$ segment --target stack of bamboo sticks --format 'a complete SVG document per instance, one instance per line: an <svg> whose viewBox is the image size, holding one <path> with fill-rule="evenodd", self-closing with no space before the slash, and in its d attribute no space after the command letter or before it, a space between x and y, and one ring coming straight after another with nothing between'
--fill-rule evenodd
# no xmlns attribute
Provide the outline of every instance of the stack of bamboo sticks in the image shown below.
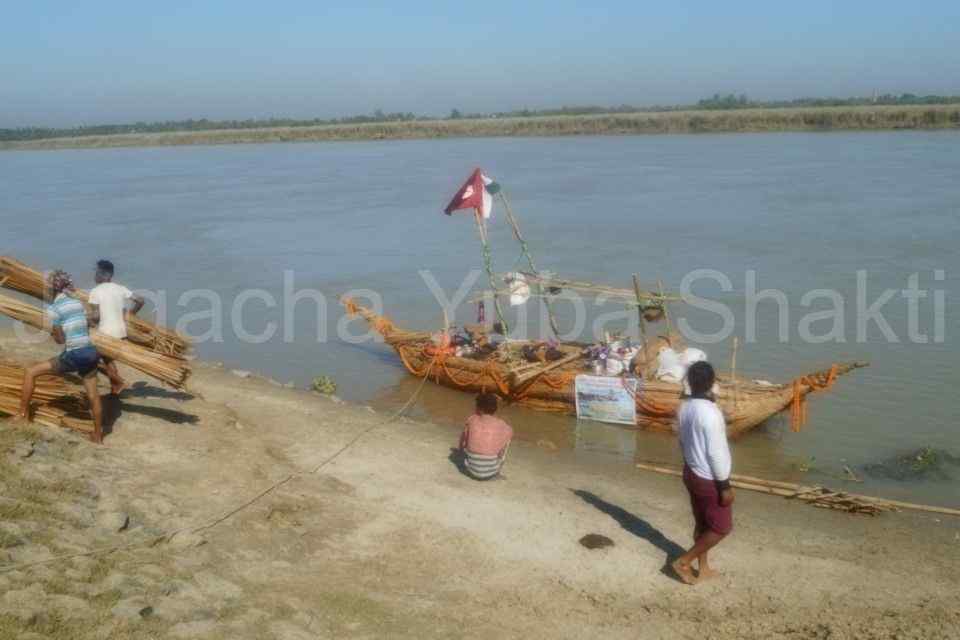
<svg viewBox="0 0 960 640"><path fill-rule="evenodd" d="M113 338L92 330L90 333L93 344L102 355L128 365L177 389L183 389L191 372L188 362L182 359L153 351L133 343ZM42 310L36 307L7 296L0 295L0 313L40 330L49 331L50 327Z"/></svg>
<svg viewBox="0 0 960 640"><path fill-rule="evenodd" d="M62 378L55 376L41 376L36 381L34 396L34 400L42 403L52 401L68 395L75 395L76 389L70 389ZM21 391L24 377L24 368L13 363L0 362L0 392L19 395Z"/></svg>
<svg viewBox="0 0 960 640"><path fill-rule="evenodd" d="M88 433L93 433L94 427L88 411L76 389L71 388L60 378L53 376L44 376L37 379L34 395L33 421L47 426L68 428ZM19 410L24 369L17 365L0 363L0 414L10 416L16 414Z"/></svg>
<svg viewBox="0 0 960 640"><path fill-rule="evenodd" d="M153 351L178 358L186 356L191 347L189 340L171 329L157 325L136 316L132 316L127 319L128 339L133 342ZM28 295L43 301L46 284L42 273L8 256L0 256L0 285ZM74 294L83 302L87 301L88 293L77 289Z"/></svg>

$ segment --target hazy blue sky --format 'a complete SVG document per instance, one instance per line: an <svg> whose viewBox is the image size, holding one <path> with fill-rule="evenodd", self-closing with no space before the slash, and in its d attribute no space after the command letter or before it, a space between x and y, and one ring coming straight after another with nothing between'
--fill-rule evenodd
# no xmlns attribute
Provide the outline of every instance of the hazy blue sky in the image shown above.
<svg viewBox="0 0 960 640"><path fill-rule="evenodd" d="M419 2L258 1L58 2L36 0L4 3L0 11L0 126L86 124L184 118L331 117L377 110L445 114L454 106L467 112L582 104L690 103L715 92L744 92L755 98L789 98L810 95L868 95L874 91L960 94L960 1L896 2L847 0L790 2L639 2L632 0L597 2Z"/></svg>

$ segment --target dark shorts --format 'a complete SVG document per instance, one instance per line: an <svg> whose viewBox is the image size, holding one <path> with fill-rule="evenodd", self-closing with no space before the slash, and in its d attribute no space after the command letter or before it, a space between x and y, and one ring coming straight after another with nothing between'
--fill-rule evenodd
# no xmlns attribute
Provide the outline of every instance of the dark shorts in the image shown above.
<svg viewBox="0 0 960 640"><path fill-rule="evenodd" d="M95 374L100 357L95 347L90 346L72 350L65 351L59 356L51 361L54 373L61 375L72 373L76 373L84 378L89 376Z"/></svg>
<svg viewBox="0 0 960 640"><path fill-rule="evenodd" d="M701 478L695 474L685 464L683 472L684 483L689 493L697 531L703 531L709 529L720 535L728 535L733 529L732 506L721 506L720 501L720 495L715 481Z"/></svg>

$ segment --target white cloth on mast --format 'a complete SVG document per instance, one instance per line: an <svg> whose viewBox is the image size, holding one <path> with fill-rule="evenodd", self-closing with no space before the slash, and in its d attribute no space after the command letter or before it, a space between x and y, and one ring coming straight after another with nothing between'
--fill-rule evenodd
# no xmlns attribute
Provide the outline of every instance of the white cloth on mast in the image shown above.
<svg viewBox="0 0 960 640"><path fill-rule="evenodd" d="M484 219L488 219L491 217L493 204L493 200L492 196L488 190L484 188L482 196L482 201L481 214ZM485 187L493 183L493 180L484 174L480 174Z"/></svg>
<svg viewBox="0 0 960 640"><path fill-rule="evenodd" d="M504 275L504 281L508 287L510 306L518 306L524 304L529 300L531 291L526 279L522 274L516 272L512 272Z"/></svg>

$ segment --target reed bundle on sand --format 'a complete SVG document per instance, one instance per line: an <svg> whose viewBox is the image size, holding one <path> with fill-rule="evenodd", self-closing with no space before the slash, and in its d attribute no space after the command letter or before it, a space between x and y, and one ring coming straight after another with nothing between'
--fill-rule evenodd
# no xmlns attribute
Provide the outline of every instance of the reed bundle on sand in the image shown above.
<svg viewBox="0 0 960 640"><path fill-rule="evenodd" d="M127 317L128 340L153 351L175 357L182 358L190 351L191 345L188 339L172 330L155 324L135 316ZM44 301L45 281L42 273L8 256L0 256L0 285L36 298ZM74 290L77 297L86 303L89 294L82 290Z"/></svg>
<svg viewBox="0 0 960 640"><path fill-rule="evenodd" d="M94 427L87 408L77 390L70 387L60 378L53 376L44 376L37 379L34 397L33 420L40 424L53 427L62 427L89 433L93 433ZM0 414L11 416L19 412L24 369L17 365L0 363Z"/></svg>
<svg viewBox="0 0 960 640"><path fill-rule="evenodd" d="M942 507L891 500L833 490L817 486L807 486L786 482L772 481L744 475L732 474L730 478L731 485L737 488L780 496L789 499L796 499L818 507L871 515L877 515L883 512L904 509L916 510L947 515L960 516L960 510ZM682 476L682 472L678 469L644 463L636 463L637 468L667 475Z"/></svg>
<svg viewBox="0 0 960 640"><path fill-rule="evenodd" d="M53 401L68 395L76 395L77 390L69 387L63 379L57 376L42 376L37 378L33 397L35 401L42 402ZM23 367L15 364L0 362L0 392L6 392L17 394L21 393L25 371Z"/></svg>
<svg viewBox="0 0 960 640"><path fill-rule="evenodd" d="M132 367L177 389L183 389L191 372L189 365L185 360L153 351L127 341L119 340L102 334L95 330L90 330L91 339L100 354ZM0 313L38 329L48 332L50 328L41 309L7 296L0 295Z"/></svg>

